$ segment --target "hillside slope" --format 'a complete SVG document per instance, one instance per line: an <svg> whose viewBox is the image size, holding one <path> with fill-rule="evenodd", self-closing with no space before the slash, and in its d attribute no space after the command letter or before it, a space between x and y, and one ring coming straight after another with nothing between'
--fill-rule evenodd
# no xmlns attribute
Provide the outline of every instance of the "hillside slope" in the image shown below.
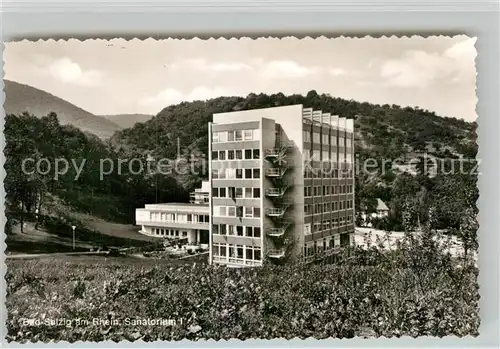
<svg viewBox="0 0 500 349"><path fill-rule="evenodd" d="M85 132L89 132L95 134L101 139L110 138L114 132L122 128L110 120L100 116L97 116L62 99L51 94L33 87L4 79L5 88L4 89L6 97L4 107L6 114L19 114L27 112L36 116L41 117L47 115L51 112L55 112L61 124L69 124L74 126Z"/></svg>

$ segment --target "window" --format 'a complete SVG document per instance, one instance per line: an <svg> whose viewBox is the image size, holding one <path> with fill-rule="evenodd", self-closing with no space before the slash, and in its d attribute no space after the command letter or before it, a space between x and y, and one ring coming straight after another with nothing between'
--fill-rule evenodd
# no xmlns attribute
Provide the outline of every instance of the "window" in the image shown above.
<svg viewBox="0 0 500 349"><path fill-rule="evenodd" d="M235 197L238 198L243 198L243 188L236 188L235 191Z"/></svg>
<svg viewBox="0 0 500 349"><path fill-rule="evenodd" d="M252 149L245 149L245 159L252 159Z"/></svg>
<svg viewBox="0 0 500 349"><path fill-rule="evenodd" d="M250 198L254 197L252 196L253 192L252 193L252 188L245 188L245 198Z"/></svg>
<svg viewBox="0 0 500 349"><path fill-rule="evenodd" d="M244 140L253 140L253 130L244 130Z"/></svg>
<svg viewBox="0 0 500 349"><path fill-rule="evenodd" d="M304 225L304 234L306 235L311 234L311 225L312 224L308 223Z"/></svg>
<svg viewBox="0 0 500 349"><path fill-rule="evenodd" d="M331 145L333 146L337 146L337 137L334 135L333 135L329 138L331 138Z"/></svg>
<svg viewBox="0 0 500 349"><path fill-rule="evenodd" d="M260 198L260 188L253 188L253 198Z"/></svg>
<svg viewBox="0 0 500 349"><path fill-rule="evenodd" d="M311 141L311 135L309 131L303 131L303 141L306 142L310 143Z"/></svg>
<svg viewBox="0 0 500 349"><path fill-rule="evenodd" d="M321 154L320 150L313 150L313 156L312 160L315 161L320 161L321 159Z"/></svg>
<svg viewBox="0 0 500 349"><path fill-rule="evenodd" d="M310 169L306 167L305 169L304 167L304 178L311 178L311 171ZM304 165L307 166L307 164Z"/></svg>
<svg viewBox="0 0 500 349"><path fill-rule="evenodd" d="M231 217L235 217L236 215L236 207L232 206L229 206L228 209L228 216Z"/></svg>
<svg viewBox="0 0 500 349"><path fill-rule="evenodd" d="M212 230L213 234L218 235L219 233L219 226L218 224L214 224L212 227Z"/></svg>
<svg viewBox="0 0 500 349"><path fill-rule="evenodd" d="M214 206L214 213L219 216L226 216L227 211L226 210L226 206Z"/></svg>
<svg viewBox="0 0 500 349"><path fill-rule="evenodd" d="M217 171L217 173L215 177L212 178L225 179L226 177L226 173L225 169L219 169L214 171Z"/></svg>
<svg viewBox="0 0 500 349"><path fill-rule="evenodd" d="M236 176L236 169L232 168L228 168L226 169L221 169L226 172L226 177L229 179L234 179Z"/></svg>
<svg viewBox="0 0 500 349"><path fill-rule="evenodd" d="M347 138L346 141L346 147L350 148L351 146L352 148L352 140L351 138Z"/></svg>
<svg viewBox="0 0 500 349"><path fill-rule="evenodd" d="M251 207L245 207L245 217L251 218L252 216L253 218L253 208Z"/></svg>
<svg viewBox="0 0 500 349"><path fill-rule="evenodd" d="M253 260L253 248L251 247L246 247L246 259L249 260Z"/></svg>
<svg viewBox="0 0 500 349"><path fill-rule="evenodd" d="M261 235L260 231L261 233L260 227L254 227L253 229L253 233L254 237L259 238Z"/></svg>
<svg viewBox="0 0 500 349"><path fill-rule="evenodd" d="M218 160L218 153L219 155L218 151L212 151L212 160Z"/></svg>
<svg viewBox="0 0 500 349"><path fill-rule="evenodd" d="M345 145L345 140L343 136L339 136L339 145L340 147L344 147Z"/></svg>
<svg viewBox="0 0 500 349"><path fill-rule="evenodd" d="M248 237L252 237L253 235L253 227L246 227L246 236Z"/></svg>
<svg viewBox="0 0 500 349"><path fill-rule="evenodd" d="M235 151L233 150L228 150L228 152L227 156L228 160L234 160L235 158Z"/></svg>
<svg viewBox="0 0 500 349"><path fill-rule="evenodd" d="M243 158L242 150L236 150L235 153L235 158L238 160L244 159Z"/></svg>
<svg viewBox="0 0 500 349"><path fill-rule="evenodd" d="M229 133L228 131L228 140L229 142L233 142L235 140L234 137L234 131L230 131Z"/></svg>
<svg viewBox="0 0 500 349"><path fill-rule="evenodd" d="M323 227L322 225L323 230L328 230L329 228L330 222L328 220L324 220L323 223Z"/></svg>
<svg viewBox="0 0 500 349"><path fill-rule="evenodd" d="M212 188L212 196L215 197L219 197L219 188Z"/></svg>
<svg viewBox="0 0 500 349"><path fill-rule="evenodd" d="M221 243L220 247L219 252L220 250L220 256L225 257L227 256L227 245L222 245Z"/></svg>
<svg viewBox="0 0 500 349"><path fill-rule="evenodd" d="M254 218L260 218L261 216L260 212L260 208L256 207L253 210L253 214Z"/></svg>
<svg viewBox="0 0 500 349"><path fill-rule="evenodd" d="M228 235L231 236L235 235L234 226L232 225L227 225L228 231Z"/></svg>
<svg viewBox="0 0 500 349"><path fill-rule="evenodd" d="M224 151L219 151L219 155L218 160L225 160L226 158L226 152Z"/></svg>
<svg viewBox="0 0 500 349"><path fill-rule="evenodd" d="M247 179L251 179L252 177L252 169L245 169L245 178Z"/></svg>
<svg viewBox="0 0 500 349"><path fill-rule="evenodd" d="M320 134L317 132L313 132L313 141L314 143L318 143L319 145L320 141Z"/></svg>
<svg viewBox="0 0 500 349"><path fill-rule="evenodd" d="M239 218L243 217L243 208L242 206L238 206L237 209L236 216Z"/></svg>
<svg viewBox="0 0 500 349"><path fill-rule="evenodd" d="M254 170L253 168L253 178L256 179L260 178L260 170L259 168L255 168Z"/></svg>
<svg viewBox="0 0 500 349"><path fill-rule="evenodd" d="M253 159L260 159L260 149L253 149Z"/></svg>
<svg viewBox="0 0 500 349"><path fill-rule="evenodd" d="M329 151L322 151L322 160L324 161L328 161L329 159Z"/></svg>
<svg viewBox="0 0 500 349"><path fill-rule="evenodd" d="M254 248L254 260L261 260L261 252L260 248Z"/></svg>
<svg viewBox="0 0 500 349"><path fill-rule="evenodd" d="M218 179L219 177L219 170L217 169L212 169L212 178L214 179Z"/></svg>
<svg viewBox="0 0 500 349"><path fill-rule="evenodd" d="M218 132L214 132L212 135L212 142L214 143L218 143L219 141L219 134Z"/></svg>
<svg viewBox="0 0 500 349"><path fill-rule="evenodd" d="M332 238L329 240L329 248L334 248L335 246L335 240L336 239Z"/></svg>
<svg viewBox="0 0 500 349"><path fill-rule="evenodd" d="M260 251L260 247L258 247L246 246L246 250L245 248L246 253L245 253L247 261L248 260L260 260L261 256Z"/></svg>
<svg viewBox="0 0 500 349"><path fill-rule="evenodd" d="M236 249L237 251L237 258L243 259L243 246L241 245L237 245Z"/></svg>
<svg viewBox="0 0 500 349"><path fill-rule="evenodd" d="M242 141L243 139L243 131L241 130L238 130L234 131L234 140L237 141Z"/></svg>
<svg viewBox="0 0 500 349"><path fill-rule="evenodd" d="M327 134L322 134L322 142L324 145L328 145L329 143L329 135Z"/></svg>
<svg viewBox="0 0 500 349"><path fill-rule="evenodd" d="M243 177L243 170L241 169L236 169L236 178L238 179L242 179Z"/></svg>
<svg viewBox="0 0 500 349"><path fill-rule="evenodd" d="M239 236L243 236L243 226L238 226L240 225L236 226L236 235Z"/></svg>
<svg viewBox="0 0 500 349"><path fill-rule="evenodd" d="M226 196L226 188L224 187L220 188L219 189L219 197L225 198Z"/></svg>

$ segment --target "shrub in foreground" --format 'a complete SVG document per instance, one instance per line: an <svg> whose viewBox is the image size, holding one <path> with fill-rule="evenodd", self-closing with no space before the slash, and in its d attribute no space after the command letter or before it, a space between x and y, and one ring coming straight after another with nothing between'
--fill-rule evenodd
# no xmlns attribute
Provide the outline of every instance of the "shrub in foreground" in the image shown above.
<svg viewBox="0 0 500 349"><path fill-rule="evenodd" d="M42 340L89 341L114 340L157 340L253 338L325 338L329 337L346 338L357 336L414 336L477 335L479 326L478 305L477 269L470 263L462 263L432 246L413 250L415 243L403 242L397 251L387 252L373 246L366 250L357 249L349 252L350 257L335 265L292 265L279 267L265 266L261 268L233 269L205 265L161 266L80 264L54 260L9 262L7 277L8 341ZM147 323L159 319L165 320L163 325ZM49 323L55 319L64 319L65 323ZM426 254L438 252L432 259Z"/></svg>

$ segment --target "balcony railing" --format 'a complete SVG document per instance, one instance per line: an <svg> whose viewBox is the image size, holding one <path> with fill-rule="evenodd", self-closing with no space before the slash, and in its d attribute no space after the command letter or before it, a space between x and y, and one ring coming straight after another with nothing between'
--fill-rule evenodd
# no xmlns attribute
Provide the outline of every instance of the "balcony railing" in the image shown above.
<svg viewBox="0 0 500 349"><path fill-rule="evenodd" d="M280 228L269 228L267 231L267 235L273 237L280 237L284 235L286 230L285 226Z"/></svg>
<svg viewBox="0 0 500 349"><path fill-rule="evenodd" d="M267 208L266 211L266 215L273 217L282 217L284 214L286 210L285 208Z"/></svg>
<svg viewBox="0 0 500 349"><path fill-rule="evenodd" d="M282 177L285 173L287 170L286 166L281 168L267 168L265 172L265 175L268 177Z"/></svg>
<svg viewBox="0 0 500 349"><path fill-rule="evenodd" d="M286 188L266 188L265 192L266 196L276 197L280 197L284 195L286 190Z"/></svg>
<svg viewBox="0 0 500 349"><path fill-rule="evenodd" d="M271 258L281 258L285 256L285 251L282 249L270 249L268 252L268 256Z"/></svg>
<svg viewBox="0 0 500 349"><path fill-rule="evenodd" d="M289 149L293 148L293 143L290 142L282 146L268 149L266 149L265 154L266 157L280 157L284 156Z"/></svg>

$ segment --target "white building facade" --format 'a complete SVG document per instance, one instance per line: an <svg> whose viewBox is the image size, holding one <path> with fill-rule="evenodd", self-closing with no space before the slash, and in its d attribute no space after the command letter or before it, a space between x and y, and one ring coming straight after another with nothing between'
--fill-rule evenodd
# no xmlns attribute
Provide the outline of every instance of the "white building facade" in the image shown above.
<svg viewBox="0 0 500 349"><path fill-rule="evenodd" d="M149 204L142 208L136 209L136 215L135 220L137 225L141 227L139 232L146 235L161 238L173 239L186 242L189 244L195 244L208 245L209 241L210 213L208 201L209 193L207 190L207 182L203 183L201 188L191 195L192 199L192 203L173 203Z"/></svg>

